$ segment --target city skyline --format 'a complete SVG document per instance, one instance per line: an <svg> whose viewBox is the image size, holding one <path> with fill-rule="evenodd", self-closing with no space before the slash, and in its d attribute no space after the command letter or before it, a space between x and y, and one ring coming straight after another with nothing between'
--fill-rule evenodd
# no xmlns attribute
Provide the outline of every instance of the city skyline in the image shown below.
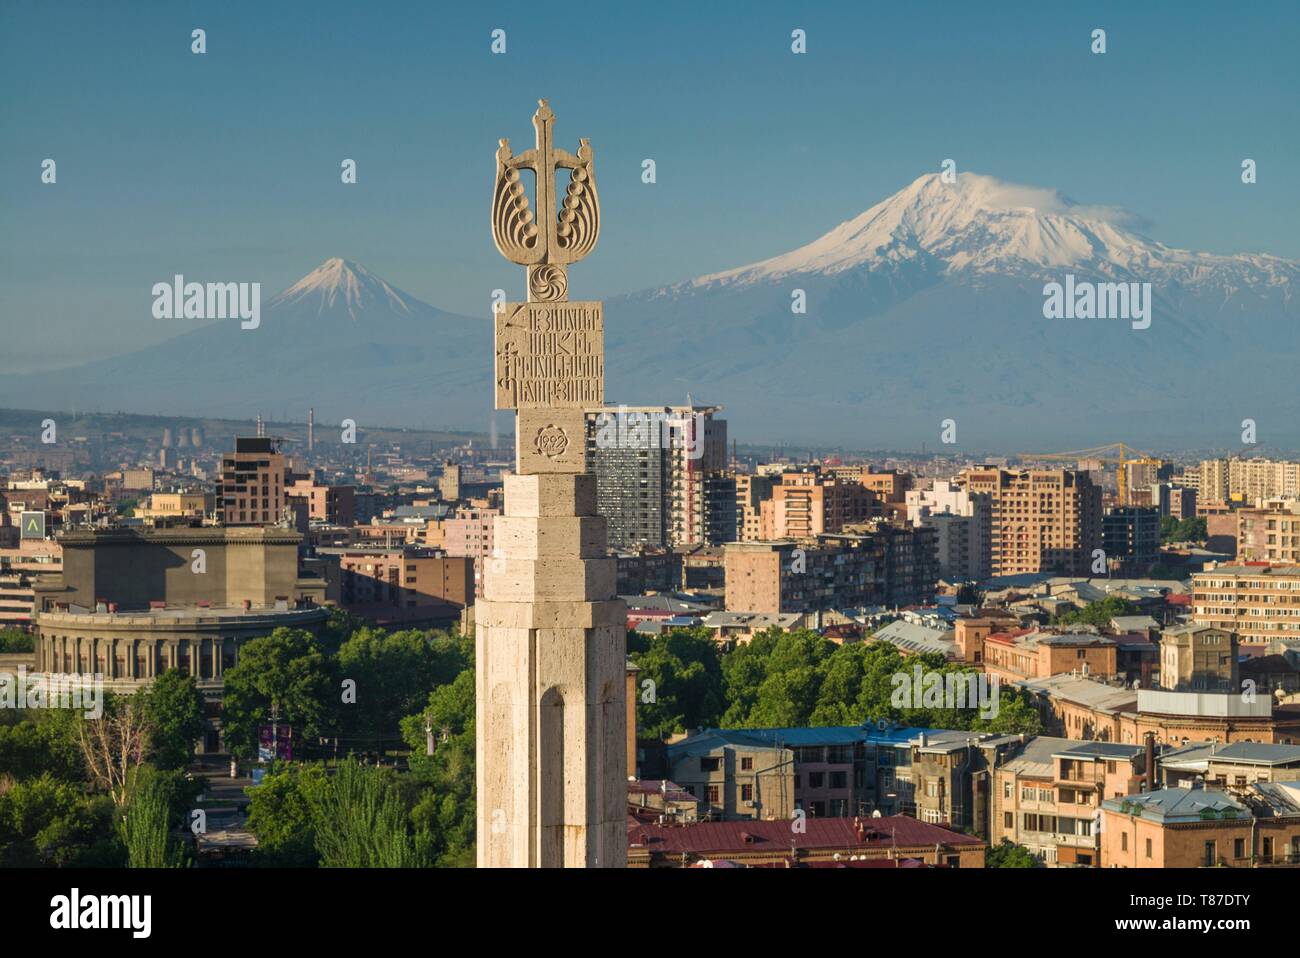
<svg viewBox="0 0 1300 958"><path fill-rule="evenodd" d="M482 869L572 870L855 869L827 887L874 890L908 928L935 908L918 871L979 868L992 896L1023 906L983 937L1004 944L1038 931L1248 931L1286 923L1284 868L1300 868L1300 268L1300 182L1287 174L1300 146L1299 10L1273 0L1244 12L1207 3L1004 5L730 2L605 8L287 1L100 6L88 0L17 0L0 8L0 183L0 627L0 870L24 869L8 899L17 927L236 941L276 884L294 888L272 919L295 940L374 924L348 915L417 915ZM320 921L298 899L335 902L340 918ZM1179 869L1174 890L1153 888L1149 869ZM674 920L682 908L658 903L636 917ZM712 918L729 911L724 895L691 910Z"/></svg>

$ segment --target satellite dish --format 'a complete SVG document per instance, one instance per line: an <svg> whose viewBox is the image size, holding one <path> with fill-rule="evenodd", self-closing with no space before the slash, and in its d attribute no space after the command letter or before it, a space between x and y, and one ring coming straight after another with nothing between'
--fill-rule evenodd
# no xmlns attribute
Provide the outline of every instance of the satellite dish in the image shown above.
<svg viewBox="0 0 1300 958"><path fill-rule="evenodd" d="M872 817L877 819L883 817L879 809L874 809L872 813Z"/></svg>

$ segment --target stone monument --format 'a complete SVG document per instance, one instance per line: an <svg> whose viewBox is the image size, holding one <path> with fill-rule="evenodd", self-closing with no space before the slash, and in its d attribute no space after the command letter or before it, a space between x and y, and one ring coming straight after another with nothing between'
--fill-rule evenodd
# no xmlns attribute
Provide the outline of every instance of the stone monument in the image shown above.
<svg viewBox="0 0 1300 958"><path fill-rule="evenodd" d="M527 268L527 302L499 305L495 315L495 408L516 410L516 473L505 478L505 514L496 518L494 555L484 561L484 597L476 602L477 858L479 867L626 867L626 609L616 594L616 560L606 556L606 522L596 514L596 479L585 472L587 408L603 405L603 319L601 303L568 301L567 268L595 247L600 223L590 145L583 139L576 155L552 146L554 115L543 99L533 119L537 145L515 157L504 138L497 152L492 215L493 240L504 257ZM525 191L524 170L535 174L535 215ZM557 210L556 172L568 171L567 190Z"/></svg>

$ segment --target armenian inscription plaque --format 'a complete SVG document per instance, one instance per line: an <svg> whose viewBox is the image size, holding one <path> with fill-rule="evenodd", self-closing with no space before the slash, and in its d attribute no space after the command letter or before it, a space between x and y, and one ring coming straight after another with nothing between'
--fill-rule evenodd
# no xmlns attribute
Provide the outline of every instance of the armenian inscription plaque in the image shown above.
<svg viewBox="0 0 1300 958"><path fill-rule="evenodd" d="M562 302L505 303L495 318L495 404L497 409L552 408L585 408L603 405L603 315L601 302Z"/></svg>

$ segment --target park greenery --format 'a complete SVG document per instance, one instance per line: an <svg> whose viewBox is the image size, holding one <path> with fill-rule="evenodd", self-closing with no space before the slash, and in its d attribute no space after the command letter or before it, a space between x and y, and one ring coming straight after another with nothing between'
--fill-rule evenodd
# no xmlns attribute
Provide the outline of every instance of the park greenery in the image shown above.
<svg viewBox="0 0 1300 958"><path fill-rule="evenodd" d="M416 630L387 632L335 613L322 635L284 628L243 644L238 664L227 670L221 720L229 750L246 768L258 759L259 728L273 721L292 730L293 757L264 763L260 783L247 789L248 827L258 838L253 864L275 867L473 866L475 855L475 688L473 639L456 633ZM108 694L99 719L72 709L0 711L0 866L88 866L179 867L193 863L189 816L204 790L203 779L190 773L194 750L205 729L203 695L192 677L169 670L135 695ZM639 737L661 739L696 728L857 725L887 720L911 726L1036 734L1040 730L1037 712L1019 692L1003 687L998 715L983 719L977 710L894 707L892 676L919 667L943 673L970 671L937 655L905 657L891 643L834 643L809 630L769 630L736 647L719 646L704 629L675 629L653 637L629 633L629 654L638 667L637 716Z"/></svg>
<svg viewBox="0 0 1300 958"><path fill-rule="evenodd" d="M77 709L0 710L0 867L63 866L90 867L148 867L179 866L187 861L187 851L179 837L202 786L183 770L202 727L201 705L191 678L172 672L159 677L158 687L135 696L105 695L102 716L92 717Z"/></svg>
<svg viewBox="0 0 1300 958"><path fill-rule="evenodd" d="M660 738L705 727L752 728L857 725L887 721L915 727L1035 734L1042 730L1038 714L1024 694L1003 686L997 715L986 719L973 709L895 707L892 703L895 674L912 672L917 667L942 674L971 671L968 666L949 662L937 654L905 657L888 642L837 644L813 631L769 629L731 650L722 650L703 628L675 630L653 637L629 633L629 653L639 669L637 710L638 736Z"/></svg>

